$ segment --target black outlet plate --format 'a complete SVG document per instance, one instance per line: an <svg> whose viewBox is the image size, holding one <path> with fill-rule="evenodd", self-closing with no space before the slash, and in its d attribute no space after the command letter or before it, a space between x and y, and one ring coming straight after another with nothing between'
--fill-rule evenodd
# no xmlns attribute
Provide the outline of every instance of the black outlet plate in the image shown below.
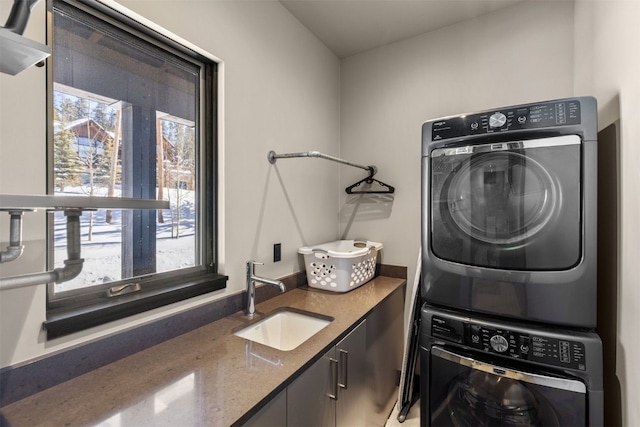
<svg viewBox="0 0 640 427"><path fill-rule="evenodd" d="M276 262L281 261L281 243L276 243L275 245L274 243L273 254L273 262Z"/></svg>

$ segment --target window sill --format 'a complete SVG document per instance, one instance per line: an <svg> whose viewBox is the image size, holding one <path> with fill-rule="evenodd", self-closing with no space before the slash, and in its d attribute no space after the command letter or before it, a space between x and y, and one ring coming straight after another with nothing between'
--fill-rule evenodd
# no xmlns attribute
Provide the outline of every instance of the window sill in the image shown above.
<svg viewBox="0 0 640 427"><path fill-rule="evenodd" d="M50 340L94 327L137 314L221 289L225 288L228 277L216 274L211 274L197 279L156 290L150 290L143 293L132 293L117 298L113 298L80 308L49 310L47 318L43 325L47 333L47 340Z"/></svg>

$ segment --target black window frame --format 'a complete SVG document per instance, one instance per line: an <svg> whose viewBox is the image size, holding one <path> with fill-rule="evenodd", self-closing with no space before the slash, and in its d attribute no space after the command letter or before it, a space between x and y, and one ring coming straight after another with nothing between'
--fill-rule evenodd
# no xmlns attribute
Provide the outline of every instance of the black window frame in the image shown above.
<svg viewBox="0 0 640 427"><path fill-rule="evenodd" d="M160 48L201 64L199 130L200 142L198 167L199 175L198 179L199 221L198 249L202 265L184 272L177 270L161 273L155 273L75 291L65 292L63 296L55 295L53 282L47 285L47 319L43 324L49 340L66 335L225 288L228 277L217 273L218 218L217 211L217 181L218 69L216 61L147 26L124 13L99 2L88 0L47 0L48 45L53 46L54 4L63 4L79 10L155 45ZM49 194L53 194L53 71L56 51L47 62L47 189ZM136 284L137 291L115 296L107 296L109 287L132 283ZM53 226L50 218L48 229L48 265L53 266Z"/></svg>

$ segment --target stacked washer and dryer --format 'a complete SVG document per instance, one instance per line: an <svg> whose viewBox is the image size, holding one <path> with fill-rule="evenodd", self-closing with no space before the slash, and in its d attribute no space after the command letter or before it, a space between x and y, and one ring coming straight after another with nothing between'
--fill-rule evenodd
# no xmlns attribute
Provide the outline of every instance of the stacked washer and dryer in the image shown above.
<svg viewBox="0 0 640 427"><path fill-rule="evenodd" d="M596 331L597 262L597 107L594 97L578 97L509 107L428 121L422 128L422 247L421 288L420 366L421 426L595 426L603 424L602 345Z"/></svg>

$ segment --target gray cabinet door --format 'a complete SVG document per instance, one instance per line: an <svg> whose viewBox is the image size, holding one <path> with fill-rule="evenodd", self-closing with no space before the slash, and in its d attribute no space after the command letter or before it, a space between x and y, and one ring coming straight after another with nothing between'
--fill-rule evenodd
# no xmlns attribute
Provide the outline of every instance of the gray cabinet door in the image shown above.
<svg viewBox="0 0 640 427"><path fill-rule="evenodd" d="M333 348L304 372L304 373L287 387L287 427L293 427L297 426L304 427L311 427L316 426L320 427L335 426L336 399L329 397L336 394L337 361L335 357L335 348Z"/></svg>
<svg viewBox="0 0 640 427"><path fill-rule="evenodd" d="M401 366L402 352L402 320L404 296L403 292L396 292L375 308L371 314L334 347L308 368L286 388L286 421L279 425L291 427L363 427L384 426L397 397L397 389L396 378ZM282 409L274 410L277 415ZM272 424L261 424L267 426Z"/></svg>
<svg viewBox="0 0 640 427"><path fill-rule="evenodd" d="M368 427L384 426L398 397L397 388L398 373L402 368L403 344L403 320L404 292L396 292L376 307L367 318L367 346L366 350L368 407L366 411Z"/></svg>
<svg viewBox="0 0 640 427"><path fill-rule="evenodd" d="M246 423L245 422L244 427L283 427L287 425L286 420L287 395L286 390L283 390L257 413Z"/></svg>
<svg viewBox="0 0 640 427"><path fill-rule="evenodd" d="M336 402L336 427L366 427L367 398L366 385L366 319L336 346L336 357L338 361L338 398Z"/></svg>

